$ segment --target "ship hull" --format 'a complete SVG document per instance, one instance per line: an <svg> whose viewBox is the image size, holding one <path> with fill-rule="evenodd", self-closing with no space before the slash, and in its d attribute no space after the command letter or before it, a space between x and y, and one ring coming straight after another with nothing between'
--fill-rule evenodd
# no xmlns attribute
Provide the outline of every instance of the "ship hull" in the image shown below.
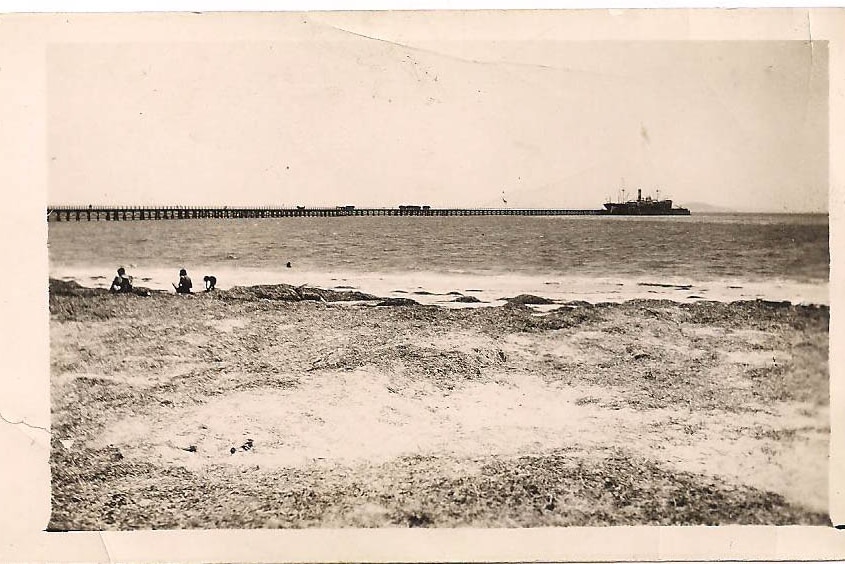
<svg viewBox="0 0 845 564"><path fill-rule="evenodd" d="M685 208L674 208L667 210L647 210L632 208L627 209L621 208L610 209L600 210L602 215L639 216L661 216L674 215L686 216L691 215L690 210Z"/></svg>
<svg viewBox="0 0 845 564"><path fill-rule="evenodd" d="M637 201L632 201L616 203L609 202L604 204L605 209L601 210L607 215L645 215L652 216L675 215L690 215L690 210L682 207L673 207L672 200L653 200L649 198L645 199L638 197Z"/></svg>

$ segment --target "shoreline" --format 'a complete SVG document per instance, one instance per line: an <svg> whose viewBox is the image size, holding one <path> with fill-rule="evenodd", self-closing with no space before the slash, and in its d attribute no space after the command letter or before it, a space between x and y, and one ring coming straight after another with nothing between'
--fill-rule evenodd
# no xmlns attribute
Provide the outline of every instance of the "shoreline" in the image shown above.
<svg viewBox="0 0 845 564"><path fill-rule="evenodd" d="M795 303L789 300L774 300L761 298L726 301L699 298L692 301L681 301L671 298L655 296L633 297L621 300L588 301L577 299L557 299L535 294L523 293L487 302L478 299L479 291L470 290L465 293L455 291L444 293L394 291L386 296L365 293L351 286L337 286L333 288L322 288L305 284L274 283L232 287L227 289L219 288L210 291L200 290L184 295L180 295L171 290L134 286L140 293L127 294L135 297L170 297L185 299L256 302L318 302L331 305L342 305L374 307L383 306L413 306L455 309L518 307L528 308L536 314L546 314L562 309L581 307L588 308L650 303L675 305L688 308L698 306L706 307L715 306L723 310L730 307L750 307L797 308L829 312L829 305L817 303ZM126 294L112 293L102 286L84 286L73 280L49 277L49 293L51 297L68 296L84 297L127 296ZM679 286L668 284L646 284L640 285L675 288ZM431 297L448 299L432 302Z"/></svg>
<svg viewBox="0 0 845 564"><path fill-rule="evenodd" d="M115 294L53 280L50 298L53 506L50 529L386 527L737 524L827 524L827 456L829 444L828 347L829 308L764 301L678 303L664 299L592 304L584 302L455 309L397 302L322 301L320 289L278 285L187 296L154 292L150 297Z"/></svg>
<svg viewBox="0 0 845 564"><path fill-rule="evenodd" d="M634 299L668 299L681 303L704 301L732 302L754 300L785 301L808 305L830 305L828 281L804 282L784 280L757 281L724 279L698 281L679 277L663 277L643 276L622 278L537 274L477 273L393 272L371 273L347 271L330 272L302 271L297 269L269 270L227 267L205 268L188 265L188 271L195 280L195 287L202 291L202 276L207 273L217 276L219 290L238 286L271 285L281 283L342 291L353 290L384 297L411 298L421 303L449 307L460 307L451 302L455 295L471 295L487 305L504 305L504 298L524 294L543 296L558 301L585 301L591 303L611 302L618 303ZM50 278L77 282L84 286L107 288L113 276L113 269L106 267L62 267L51 265ZM176 270L128 265L127 272L134 277L134 284L154 289L171 291Z"/></svg>

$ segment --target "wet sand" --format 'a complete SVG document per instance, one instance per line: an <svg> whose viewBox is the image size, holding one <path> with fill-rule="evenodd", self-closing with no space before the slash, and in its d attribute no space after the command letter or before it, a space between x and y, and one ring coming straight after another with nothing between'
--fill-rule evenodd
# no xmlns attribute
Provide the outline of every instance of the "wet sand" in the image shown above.
<svg viewBox="0 0 845 564"><path fill-rule="evenodd" d="M52 281L50 304L53 506L51 529L447 526L518 526L656 524L827 524L828 382L828 308L757 301L683 303L638 300L617 304L557 303L538 311L525 305L456 309L417 305L386 305L358 296L287 287L242 288L189 296L155 293L149 297L116 295Z"/></svg>

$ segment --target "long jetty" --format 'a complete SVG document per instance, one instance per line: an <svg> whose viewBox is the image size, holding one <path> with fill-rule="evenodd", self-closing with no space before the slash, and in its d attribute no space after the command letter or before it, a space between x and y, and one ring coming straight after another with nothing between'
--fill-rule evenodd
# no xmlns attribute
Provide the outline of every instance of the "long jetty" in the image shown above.
<svg viewBox="0 0 845 564"><path fill-rule="evenodd" d="M605 215L605 210L541 209L475 208L435 208L419 206L402 206L394 208L361 208L350 206L324 207L238 207L222 206L218 207L196 206L91 206L58 205L47 207L47 221L101 221L162 220L252 218L323 217L368 216L569 216Z"/></svg>

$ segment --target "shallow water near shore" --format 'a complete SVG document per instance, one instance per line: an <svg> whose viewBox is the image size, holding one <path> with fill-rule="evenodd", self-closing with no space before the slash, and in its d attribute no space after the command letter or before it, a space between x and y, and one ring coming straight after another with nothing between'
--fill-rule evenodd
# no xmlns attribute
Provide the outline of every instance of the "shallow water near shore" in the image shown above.
<svg viewBox="0 0 845 564"><path fill-rule="evenodd" d="M704 214L687 217L407 217L317 218L49 223L50 276L106 288L118 266L125 266L138 286L169 290L179 268L187 268L200 291L204 274L215 274L220 289L240 285L283 283L362 291L382 296L410 297L422 303L453 306L456 294L471 295L487 304L499 305L501 298L528 292L558 300L617 301L639 298L657 298L677 301L765 299L827 304L829 267L828 219L827 215Z"/></svg>

